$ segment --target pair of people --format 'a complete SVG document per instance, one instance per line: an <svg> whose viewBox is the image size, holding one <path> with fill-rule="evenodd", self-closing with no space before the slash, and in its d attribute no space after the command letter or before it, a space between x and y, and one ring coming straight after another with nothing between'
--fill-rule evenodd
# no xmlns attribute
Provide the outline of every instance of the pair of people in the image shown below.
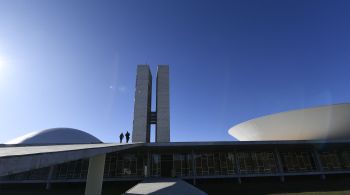
<svg viewBox="0 0 350 195"><path fill-rule="evenodd" d="M126 143L128 143L130 138L130 133L127 131L125 135L126 141ZM119 137L120 139L120 143L122 143L124 136L124 135L122 132Z"/></svg>

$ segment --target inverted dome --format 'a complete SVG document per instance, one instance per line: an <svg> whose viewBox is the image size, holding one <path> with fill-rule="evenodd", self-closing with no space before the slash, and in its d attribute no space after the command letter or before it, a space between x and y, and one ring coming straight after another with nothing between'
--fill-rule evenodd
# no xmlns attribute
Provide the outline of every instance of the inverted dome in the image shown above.
<svg viewBox="0 0 350 195"><path fill-rule="evenodd" d="M7 144L26 144L30 145L43 144L83 144L98 143L102 143L99 139L93 136L92 135L80 130L69 128L50 128L52 129L41 130L43 131L34 132L18 137L6 143Z"/></svg>
<svg viewBox="0 0 350 195"><path fill-rule="evenodd" d="M229 129L228 133L232 136L240 141L288 140L318 140L341 139L350 139L350 103L345 104L341 104L317 107L291 111L274 114L250 120L239 124Z"/></svg>

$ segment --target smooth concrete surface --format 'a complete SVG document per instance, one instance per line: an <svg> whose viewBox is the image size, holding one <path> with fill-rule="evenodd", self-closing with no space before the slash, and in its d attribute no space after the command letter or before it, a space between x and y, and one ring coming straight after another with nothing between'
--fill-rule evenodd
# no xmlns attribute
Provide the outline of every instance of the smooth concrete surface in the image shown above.
<svg viewBox="0 0 350 195"><path fill-rule="evenodd" d="M105 162L106 154L102 154L90 158L89 160L89 164L87 178L85 189L85 195L99 195L102 193L102 189L104 172Z"/></svg>
<svg viewBox="0 0 350 195"><path fill-rule="evenodd" d="M279 113L258 118L241 123L229 129L228 133L232 136L240 141L259 141L282 140L319 140L350 139L350 103L339 104L324 106L310 108Z"/></svg>
<svg viewBox="0 0 350 195"><path fill-rule="evenodd" d="M170 115L169 84L169 66L167 65L158 65L157 75L156 98L157 123L156 128L156 142L170 142Z"/></svg>
<svg viewBox="0 0 350 195"><path fill-rule="evenodd" d="M16 138L5 143L6 144L83 144L102 143L102 141L90 134L83 131L77 129L67 128L50 128L52 129L48 129L40 131L32 132L22 136Z"/></svg>
<svg viewBox="0 0 350 195"><path fill-rule="evenodd" d="M132 142L150 142L150 118L151 108L152 78L150 70L148 65L138 65L137 69L136 84L134 104L134 114L133 125L132 138Z"/></svg>
<svg viewBox="0 0 350 195"><path fill-rule="evenodd" d="M133 187L127 191L124 195L144 195L148 194L153 195L203 195L208 194L180 179L166 178L161 178L157 179L147 179L141 182Z"/></svg>
<svg viewBox="0 0 350 195"><path fill-rule="evenodd" d="M143 145L142 143L134 143L132 144L85 144L63 145L30 146L2 145L0 147L0 176L4 176L26 171L37 169L78 159L87 158L101 154L128 149L136 147Z"/></svg>

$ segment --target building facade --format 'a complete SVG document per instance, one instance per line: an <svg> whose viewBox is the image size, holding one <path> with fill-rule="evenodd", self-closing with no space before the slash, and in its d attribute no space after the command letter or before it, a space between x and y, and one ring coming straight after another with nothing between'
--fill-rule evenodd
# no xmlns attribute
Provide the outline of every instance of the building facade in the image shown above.
<svg viewBox="0 0 350 195"><path fill-rule="evenodd" d="M118 152L107 153L105 161L104 176L104 181L140 180L150 177L156 178L165 177L175 177L185 179L228 178L236 178L238 179L246 177L279 177L283 181L284 177L300 175L308 176L313 175L318 175L324 179L326 175L339 174L350 174L350 144L346 142L328 142L328 143L313 141L298 141L288 142L281 142L259 142L241 143L223 142L211 143L213 142L191 143L173 143L165 144L151 143L139 147ZM81 159L52 166L17 174L5 176L0 178L1 183L29 182L46 183L47 181L54 182L85 182L88 170L89 163L88 159Z"/></svg>
<svg viewBox="0 0 350 195"><path fill-rule="evenodd" d="M276 178L284 183L286 178L295 176L312 177L316 176L323 180L330 176L337 175L350 176L350 140L346 139L311 139L318 135L330 135L327 138L334 138L333 135L349 135L350 124L348 119L350 115L350 104L335 105L289 112L261 118L245 122L234 127L229 130L230 134L250 141L214 142L170 142L170 120L169 65L158 65L156 84L156 109L152 111L152 75L148 65L139 65L137 69L134 112L132 139L133 143L125 144L106 144L91 135L79 130L67 128L60 128L50 129L26 135L9 142L10 145L0 145L0 184L45 184L48 190L52 183L86 183L85 194L101 194L103 182L112 181L118 182L127 181L139 181L150 178L178 178L190 181L194 184L198 181L208 179L233 179L242 184L246 178ZM150 143L150 125L156 125L156 138L154 143ZM295 137L295 132L290 132L294 129L305 129ZM259 136L256 141L251 137Z"/></svg>

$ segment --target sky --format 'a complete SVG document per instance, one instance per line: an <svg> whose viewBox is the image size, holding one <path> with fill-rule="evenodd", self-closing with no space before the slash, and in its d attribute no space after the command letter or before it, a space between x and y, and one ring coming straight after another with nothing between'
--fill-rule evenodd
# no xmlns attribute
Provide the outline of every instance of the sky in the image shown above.
<svg viewBox="0 0 350 195"><path fill-rule="evenodd" d="M234 140L228 133L228 128L250 119L279 112L323 105L350 102L350 0L238 0L232 1L176 0L130 0L126 1L49 0L0 0L0 143L30 132L57 127L69 127L83 130L106 142L116 142L121 132L132 131L134 92L137 64L150 64L154 80L158 64L170 64L170 95L171 141L229 141Z"/></svg>

